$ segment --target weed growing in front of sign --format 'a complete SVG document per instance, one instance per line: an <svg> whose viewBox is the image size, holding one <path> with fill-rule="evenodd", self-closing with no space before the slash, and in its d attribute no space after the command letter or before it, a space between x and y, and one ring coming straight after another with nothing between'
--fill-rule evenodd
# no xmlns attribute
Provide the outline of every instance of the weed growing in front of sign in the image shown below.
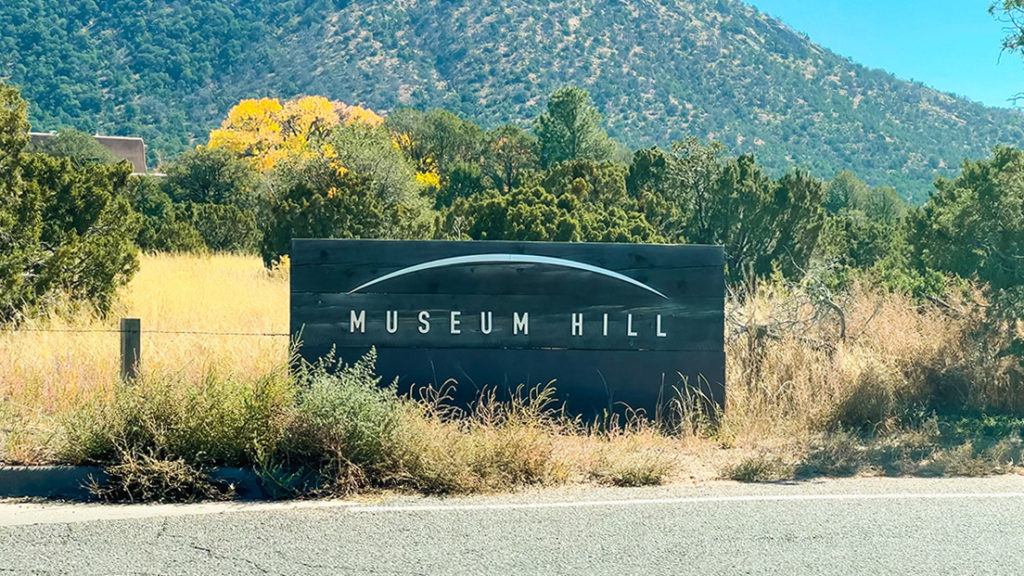
<svg viewBox="0 0 1024 576"><path fill-rule="evenodd" d="M161 459L144 453L123 455L119 463L105 468L106 477L103 482L93 479L89 486L90 491L101 500L115 502L192 502L208 500L226 500L234 497L234 487L228 484L211 480L206 472L180 458L175 460Z"/></svg>
<svg viewBox="0 0 1024 576"><path fill-rule="evenodd" d="M577 423L566 418L555 401L555 387L548 383L528 390L523 386L506 398L498 398L496 390L484 391L467 411L454 411L446 407L446 397L442 391L426 394L427 402L414 405L413 417L406 421L411 433L403 436L405 453L403 465L419 483L428 478L432 483L419 486L429 491L460 492L507 489L512 487L563 483L570 476L570 464L557 455L558 437L575 429Z"/></svg>
<svg viewBox="0 0 1024 576"><path fill-rule="evenodd" d="M58 461L76 464L117 462L143 454L154 458L170 460L183 459L190 464L201 467L217 465L244 466L250 463L256 447L277 443L288 421L294 397L293 385L283 368L255 380L211 372L198 384L173 375L146 378L116 385L112 397L96 398L58 416L54 450Z"/></svg>
<svg viewBox="0 0 1024 576"><path fill-rule="evenodd" d="M331 375L323 364L306 368L297 377L299 385L297 406L279 451L283 457L297 464L317 466L330 476L328 487L335 491L348 492L388 472L388 450L394 440L401 416L401 403L393 386L382 386L374 372L375 352L371 351L369 355Z"/></svg>
<svg viewBox="0 0 1024 576"><path fill-rule="evenodd" d="M785 457L779 454L763 450L742 460L738 463L726 469L724 475L730 479L743 482L764 482L777 481L792 478L794 469L793 463L787 461Z"/></svg>
<svg viewBox="0 0 1024 576"><path fill-rule="evenodd" d="M325 365L307 366L294 378L277 372L253 384L210 374L199 388L173 379L145 379L117 386L113 399L74 410L62 423L61 461L105 465L109 482L94 489L99 498L138 501L214 497L223 493L202 473L204 469L219 465L253 467L278 496L343 495L367 489L399 489L442 494L508 490L531 485L555 485L582 479L618 486L659 485L674 471L673 440L645 421L635 418L618 427L595 431L566 416L554 401L556 390L550 385L521 390L507 398L499 398L494 390L483 393L468 409L451 408L442 389L422 391L417 398L398 395L393 386L380 386L371 355L333 371Z"/></svg>
<svg viewBox="0 0 1024 576"><path fill-rule="evenodd" d="M662 442L663 434L643 420L635 420L627 427L608 432L604 442L597 445L595 458L588 471L588 477L599 484L623 487L631 487L661 485L679 467L678 453Z"/></svg>

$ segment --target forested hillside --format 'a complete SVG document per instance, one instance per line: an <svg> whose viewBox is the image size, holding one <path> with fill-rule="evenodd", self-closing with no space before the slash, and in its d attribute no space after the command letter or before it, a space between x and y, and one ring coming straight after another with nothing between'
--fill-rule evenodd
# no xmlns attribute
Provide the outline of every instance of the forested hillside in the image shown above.
<svg viewBox="0 0 1024 576"><path fill-rule="evenodd" d="M604 117L610 134L630 146L665 145L688 136L719 140L733 153L752 152L777 175L796 164L826 179L847 168L872 185L893 185L905 199L926 199L936 175L951 175L964 158L987 156L995 144L1024 145L1024 119L1018 112L991 109L856 65L814 44L774 20L734 0L568 0L508 2L497 0L361 0L198 0L89 1L17 0L0 4L0 77L21 88L30 103L33 129L50 130L66 126L112 134L137 134L146 138L156 159L166 159L204 140L233 104L245 97L317 94L386 112L402 106L448 108L489 128L511 119L525 126L543 110L547 95L567 83L587 88Z"/></svg>

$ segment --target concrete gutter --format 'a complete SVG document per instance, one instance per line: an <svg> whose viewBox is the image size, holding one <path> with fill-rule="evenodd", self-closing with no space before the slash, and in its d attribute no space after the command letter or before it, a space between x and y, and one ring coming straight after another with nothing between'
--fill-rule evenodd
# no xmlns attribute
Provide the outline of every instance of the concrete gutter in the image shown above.
<svg viewBox="0 0 1024 576"><path fill-rule="evenodd" d="M94 482L102 484L108 479L101 467L81 466L41 466L33 467L11 466L0 466L0 499L17 498L37 498L71 500L87 500L91 498L87 487ZM212 480L234 485L239 499L244 500L262 500L270 497L259 476L249 469L220 467L213 469L210 474Z"/></svg>

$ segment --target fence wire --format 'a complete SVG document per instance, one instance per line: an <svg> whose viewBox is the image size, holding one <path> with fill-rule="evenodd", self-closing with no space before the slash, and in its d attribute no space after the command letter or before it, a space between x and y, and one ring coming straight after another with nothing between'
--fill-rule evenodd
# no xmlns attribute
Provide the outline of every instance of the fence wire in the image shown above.
<svg viewBox="0 0 1024 576"><path fill-rule="evenodd" d="M150 330L142 329L140 335L184 335L217 336L258 337L290 337L293 335L286 333L262 332L223 332L188 330L183 331L167 330ZM31 332L44 333L59 333L78 334L105 333L118 334L123 331L119 329L57 329L35 328L15 328L17 329L0 330L0 334L5 333L27 333Z"/></svg>

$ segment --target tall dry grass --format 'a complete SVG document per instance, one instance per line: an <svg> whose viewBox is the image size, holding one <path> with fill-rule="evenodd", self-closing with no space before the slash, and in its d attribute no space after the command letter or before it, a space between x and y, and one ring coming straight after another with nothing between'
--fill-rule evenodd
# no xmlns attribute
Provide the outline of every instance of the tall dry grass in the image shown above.
<svg viewBox="0 0 1024 576"><path fill-rule="evenodd" d="M734 320L727 339L727 406L724 423L727 433L738 442L748 444L767 438L801 442L809 435L839 425L885 427L898 414L896 409L933 400L935 381L966 361L965 343L974 320L939 308L919 305L902 296L874 292L858 286L832 309L775 286L764 286L743 299L731 302L730 318ZM840 335L845 322L845 338Z"/></svg>
<svg viewBox="0 0 1024 576"><path fill-rule="evenodd" d="M148 380L169 379L201 387L210 374L228 375L243 380L256 380L281 367L288 358L288 337L222 336L156 333L166 332L288 333L288 283L286 274L266 271L256 257L229 255L202 256L163 254L141 256L140 272L121 292L114 310L106 320L82 311L29 320L16 331L0 330L0 461L31 462L50 460L59 419L81 406L111 401L119 372L119 350L118 317L133 317L142 319L142 375Z"/></svg>
<svg viewBox="0 0 1024 576"><path fill-rule="evenodd" d="M725 445L739 448L744 456L724 471L728 477L756 480L785 478L803 474L844 475L863 472L893 474L988 473L1009 470L1021 461L1023 421L1018 416L1024 401L1024 386L1013 358L999 356L998 349L984 343L985 323L984 304L979 293L940 303L917 302L907 297L856 286L836 302L811 299L803 291L767 284L730 301L727 353L727 406L715 436Z"/></svg>

